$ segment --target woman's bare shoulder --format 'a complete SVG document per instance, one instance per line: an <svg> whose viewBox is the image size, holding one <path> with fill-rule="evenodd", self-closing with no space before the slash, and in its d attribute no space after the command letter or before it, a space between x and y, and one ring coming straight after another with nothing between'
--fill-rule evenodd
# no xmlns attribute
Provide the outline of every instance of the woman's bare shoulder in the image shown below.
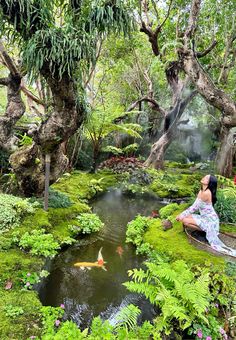
<svg viewBox="0 0 236 340"><path fill-rule="evenodd" d="M207 202L211 202L212 198L212 195L210 190L208 189L204 191L200 191L198 195L198 199L199 198L203 201Z"/></svg>

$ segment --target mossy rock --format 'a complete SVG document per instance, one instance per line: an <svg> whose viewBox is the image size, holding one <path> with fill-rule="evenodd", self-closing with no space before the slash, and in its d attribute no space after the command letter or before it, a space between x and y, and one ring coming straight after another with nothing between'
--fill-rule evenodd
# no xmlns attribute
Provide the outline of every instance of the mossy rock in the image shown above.
<svg viewBox="0 0 236 340"><path fill-rule="evenodd" d="M162 198L176 198L189 197L195 194L200 188L200 180L202 176L201 173L188 175L189 174L174 174L161 171L156 171L156 173L152 170L151 174L154 178L153 182L150 184L149 189Z"/></svg>
<svg viewBox="0 0 236 340"><path fill-rule="evenodd" d="M21 340L26 339L33 335L40 335L40 309L42 306L39 300L38 301L37 293L33 291L8 291L0 289L0 339L5 340L9 339L14 340ZM22 308L23 312L22 314L13 316L7 316L7 311L9 307L18 308Z"/></svg>

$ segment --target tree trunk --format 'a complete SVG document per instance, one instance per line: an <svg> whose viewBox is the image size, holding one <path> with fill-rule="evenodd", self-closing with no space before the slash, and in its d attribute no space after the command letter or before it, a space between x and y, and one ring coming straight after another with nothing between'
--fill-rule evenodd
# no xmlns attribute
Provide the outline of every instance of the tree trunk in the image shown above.
<svg viewBox="0 0 236 340"><path fill-rule="evenodd" d="M44 158L47 153L51 153L51 160L50 183L53 183L65 170L68 165L68 160L63 152L62 144L66 142L70 136L74 134L80 126L83 120L85 111L82 105L80 107L77 103L76 98L77 93L75 84L66 74L60 79L52 76L44 70L46 76L51 89L53 98L53 113L36 129L32 133L34 143L31 146L20 148L10 157L10 162L15 173L21 190L25 196L30 196L34 195L38 196L42 194L44 190L44 183L45 179L44 168L45 170Z"/></svg>
<svg viewBox="0 0 236 340"><path fill-rule="evenodd" d="M216 162L216 166L217 172L221 175L226 177L230 177L232 174L233 163L234 149L235 148L233 144L233 133L234 133L232 129L229 129L223 126L221 129L220 142L221 140L220 146L217 153Z"/></svg>
<svg viewBox="0 0 236 340"><path fill-rule="evenodd" d="M158 141L152 145L151 151L149 156L147 160L145 161L144 165L148 167L148 166L153 167L157 169L161 169L164 168L164 158L165 152L173 140L176 134L178 124L181 117L187 105L191 100L197 93L195 90L190 95L183 100L180 99L181 93L179 93L179 97L177 98L176 103L173 109L168 112L165 117L164 126L164 134L160 137Z"/></svg>
<svg viewBox="0 0 236 340"><path fill-rule="evenodd" d="M25 105L21 97L21 89L20 91L21 83L21 78L18 74L14 75L11 72L8 77L0 79L0 84L7 86L7 97L8 101L6 109L4 116L0 116L0 147L7 151L11 152L17 148L18 138L14 134L13 128L18 120L22 117L25 111Z"/></svg>
<svg viewBox="0 0 236 340"><path fill-rule="evenodd" d="M151 150L150 154L148 158L145 162L144 165L148 167L152 167L158 169L163 169L164 167L164 158L165 152L168 147L171 143L173 139L174 135L173 135L169 133L164 133L157 142L153 144Z"/></svg>

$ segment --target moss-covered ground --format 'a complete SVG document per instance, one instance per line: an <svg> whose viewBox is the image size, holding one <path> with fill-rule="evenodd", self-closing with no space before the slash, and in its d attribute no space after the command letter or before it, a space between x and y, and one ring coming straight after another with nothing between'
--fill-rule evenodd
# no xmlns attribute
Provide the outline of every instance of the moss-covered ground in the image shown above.
<svg viewBox="0 0 236 340"><path fill-rule="evenodd" d="M172 228L168 230L164 231L162 226L161 219L157 218L158 219L153 219L149 225L149 227L144 236L144 242L146 242L153 246L154 249L161 253L167 254L176 259L184 259L186 262L194 264L211 264L217 266L224 267L225 262L224 258L212 255L206 251L198 250L194 245L190 244L183 229L182 223L175 221ZM175 211L171 216L174 217L184 210L187 205L180 205L180 209Z"/></svg>

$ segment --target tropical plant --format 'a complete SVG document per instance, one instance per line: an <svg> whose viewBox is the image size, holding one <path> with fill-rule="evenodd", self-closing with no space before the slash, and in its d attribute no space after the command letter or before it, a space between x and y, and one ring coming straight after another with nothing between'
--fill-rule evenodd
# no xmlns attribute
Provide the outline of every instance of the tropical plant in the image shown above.
<svg viewBox="0 0 236 340"><path fill-rule="evenodd" d="M141 312L141 310L137 307L132 304L131 304L121 309L123 310L121 310L116 316L115 319L116 319L115 330L117 330L120 328L124 328L127 330L132 330L136 328L137 326L137 319Z"/></svg>
<svg viewBox="0 0 236 340"><path fill-rule="evenodd" d="M95 170L97 163L98 157L102 149L102 144L107 136L113 133L118 133L125 134L131 136L135 138L141 138L140 133L142 129L139 124L129 123L121 123L119 124L115 123L116 119L128 114L126 112L122 112L121 108L111 108L109 107L105 109L97 107L96 110L92 111L84 127L84 131L86 138L90 140L92 144L93 148L93 170Z"/></svg>
<svg viewBox="0 0 236 340"><path fill-rule="evenodd" d="M140 293L150 300L151 303L161 308L161 315L155 319L155 328L160 331L164 331L167 335L175 328L179 330L184 330L190 327L197 320L207 324L206 309L209 305L212 298L209 289L210 280L207 271L203 271L197 278L184 261L179 260L172 263L168 263L161 261L158 263L152 263L146 262L147 270L139 269L129 270L128 273L132 280L123 284L132 292Z"/></svg>

